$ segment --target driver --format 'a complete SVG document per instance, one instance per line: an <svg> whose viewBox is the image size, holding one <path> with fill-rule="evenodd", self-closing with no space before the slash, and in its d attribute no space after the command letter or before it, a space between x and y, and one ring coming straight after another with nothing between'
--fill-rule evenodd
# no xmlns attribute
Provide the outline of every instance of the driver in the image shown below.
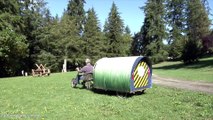
<svg viewBox="0 0 213 120"><path fill-rule="evenodd" d="M76 69L78 73L89 74L89 73L93 73L93 65L92 67L90 59L87 58L85 61L86 65L82 68L80 69L78 66ZM79 80L83 79L84 76L79 74L78 75L76 79L79 84Z"/></svg>

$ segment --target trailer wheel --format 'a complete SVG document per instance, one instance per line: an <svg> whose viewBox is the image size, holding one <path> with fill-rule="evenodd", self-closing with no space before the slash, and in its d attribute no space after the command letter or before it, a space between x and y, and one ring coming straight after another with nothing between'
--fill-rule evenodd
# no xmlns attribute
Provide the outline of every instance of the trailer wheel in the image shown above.
<svg viewBox="0 0 213 120"><path fill-rule="evenodd" d="M116 96L120 98L127 98L128 97L128 93L124 92L126 93L122 92L120 92L116 91Z"/></svg>
<svg viewBox="0 0 213 120"><path fill-rule="evenodd" d="M140 92L143 94L144 94L146 89L145 89Z"/></svg>
<svg viewBox="0 0 213 120"><path fill-rule="evenodd" d="M140 95L144 94L146 89L141 90L143 91L139 91L135 92L136 95Z"/></svg>

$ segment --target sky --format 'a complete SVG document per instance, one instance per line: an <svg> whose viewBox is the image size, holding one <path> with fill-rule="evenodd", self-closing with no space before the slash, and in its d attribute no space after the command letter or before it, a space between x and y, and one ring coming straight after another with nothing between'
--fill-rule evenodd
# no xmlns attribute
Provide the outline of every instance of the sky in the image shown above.
<svg viewBox="0 0 213 120"><path fill-rule="evenodd" d="M144 12L139 8L145 5L146 0L84 0L86 1L86 5L85 3L84 6L85 11L93 7L95 11L100 22L101 27L103 28L103 26L107 18L111 8L113 2L115 3L118 9L118 11L120 14L121 18L124 22L125 27L126 26L128 25L130 29L132 34L139 32L143 24L144 18ZM47 4L48 2L47 7L49 8L52 15L53 16L55 16L57 13L60 18L62 16L64 9L66 9L69 0L46 0ZM212 9L210 12L213 14L213 5L213 0L208 0L210 8ZM210 19L212 19L212 24L211 28L213 28L213 15L211 17L210 15Z"/></svg>

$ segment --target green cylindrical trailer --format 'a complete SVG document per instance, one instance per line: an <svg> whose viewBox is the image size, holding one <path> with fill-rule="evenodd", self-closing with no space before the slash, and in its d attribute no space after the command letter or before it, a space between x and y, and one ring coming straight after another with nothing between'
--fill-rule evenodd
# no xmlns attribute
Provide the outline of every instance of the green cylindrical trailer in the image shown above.
<svg viewBox="0 0 213 120"><path fill-rule="evenodd" d="M93 77L94 87L95 88L99 89L117 91L119 92L132 93L139 91L143 91L144 89L151 88L152 86L152 66L150 61L147 57L139 56L135 56L131 57L123 57L105 58L99 59L96 63L94 67Z"/></svg>

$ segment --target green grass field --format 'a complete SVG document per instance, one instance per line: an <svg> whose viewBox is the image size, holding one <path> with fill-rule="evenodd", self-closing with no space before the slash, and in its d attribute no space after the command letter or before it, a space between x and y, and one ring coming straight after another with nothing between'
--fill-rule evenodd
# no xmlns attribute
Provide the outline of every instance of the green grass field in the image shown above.
<svg viewBox="0 0 213 120"><path fill-rule="evenodd" d="M94 91L78 88L70 88L70 79L75 76L75 72L71 72L69 73L62 73L52 74L48 77L24 77L2 78L0 80L0 119L48 119L52 120L56 119L67 120L65 119L79 120L83 119L94 120L130 120L159 119L194 119L192 120L201 119L213 119L213 97L212 95L176 89L167 88L154 85L153 88L147 90L145 94L129 96L125 98L116 96L115 92L99 91Z"/></svg>
<svg viewBox="0 0 213 120"><path fill-rule="evenodd" d="M189 80L198 81L213 82L213 57L208 57L210 58L199 59L201 60L197 63L192 65L185 65L181 62L163 62L159 64L153 65L153 74L156 74L163 77L167 77L176 78L182 80Z"/></svg>

